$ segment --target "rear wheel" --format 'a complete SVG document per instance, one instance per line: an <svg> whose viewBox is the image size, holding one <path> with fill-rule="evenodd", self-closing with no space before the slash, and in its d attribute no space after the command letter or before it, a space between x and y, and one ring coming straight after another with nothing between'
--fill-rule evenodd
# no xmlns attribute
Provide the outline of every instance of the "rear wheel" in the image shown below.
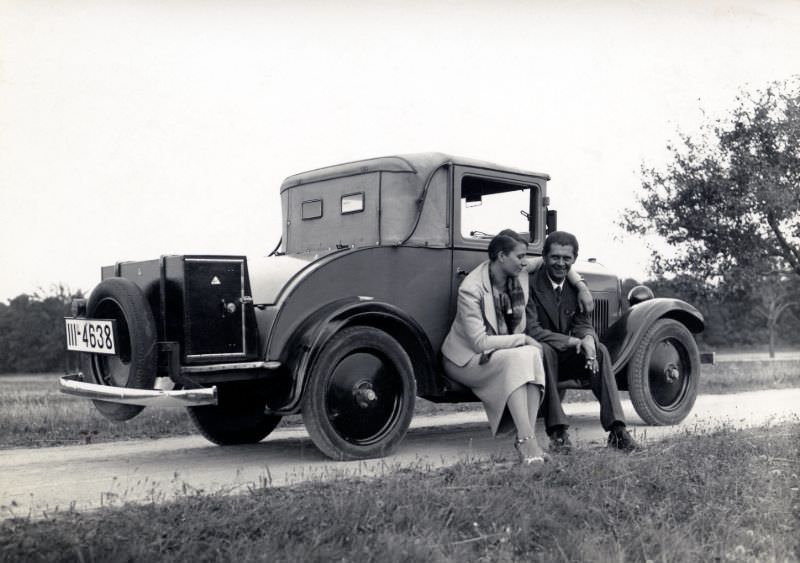
<svg viewBox="0 0 800 563"><path fill-rule="evenodd" d="M387 456L405 436L413 414L416 394L416 383L411 362L403 347L388 334L376 328L359 326L347 328L334 335L321 351L312 368L303 403L303 419L309 434L317 447L326 455L338 461Z"/></svg>
<svg viewBox="0 0 800 563"><path fill-rule="evenodd" d="M82 370L90 374L96 384L141 389L153 389L155 381L157 368L157 338L156 323L143 291L131 281L123 278L108 278L100 283L92 292L87 305L87 318L116 320L117 334L117 355L91 354L82 354ZM143 410L143 406L131 405L95 400L94 404L98 411L110 420L123 421L133 418Z"/></svg>
<svg viewBox="0 0 800 563"><path fill-rule="evenodd" d="M272 432L281 420L280 416L266 414L267 388L262 382L238 382L218 385L218 405L188 407L189 416L201 434L210 441L219 445L232 445L258 443Z"/></svg>
<svg viewBox="0 0 800 563"><path fill-rule="evenodd" d="M699 352L693 336L683 324L671 319L659 319L648 329L628 367L628 386L631 399L637 413L647 423L653 425L671 425L679 423L689 414L696 400L700 370Z"/></svg>

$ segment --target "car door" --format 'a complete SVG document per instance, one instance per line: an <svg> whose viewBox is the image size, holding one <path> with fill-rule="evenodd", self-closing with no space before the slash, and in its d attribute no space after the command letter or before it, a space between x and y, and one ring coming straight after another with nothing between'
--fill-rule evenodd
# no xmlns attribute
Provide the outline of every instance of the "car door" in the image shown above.
<svg viewBox="0 0 800 563"><path fill-rule="evenodd" d="M452 220L453 252L450 310L450 320L455 317L458 287L467 274L482 262L488 259L488 249L491 239L500 231L507 228L513 229L530 240L528 251L530 255L540 254L543 241L543 225L536 218L541 216L541 206L545 180L525 175L467 166L455 166L453 178Z"/></svg>

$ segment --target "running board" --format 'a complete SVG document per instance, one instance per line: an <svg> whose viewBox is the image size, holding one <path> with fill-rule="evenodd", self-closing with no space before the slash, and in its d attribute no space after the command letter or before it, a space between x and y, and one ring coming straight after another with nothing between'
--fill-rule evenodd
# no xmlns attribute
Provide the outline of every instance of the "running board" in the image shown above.
<svg viewBox="0 0 800 563"><path fill-rule="evenodd" d="M211 405L217 405L217 387L178 390L138 389L100 385L83 381L83 375L79 373L64 376L59 379L60 392L88 399L133 405L146 406L183 407Z"/></svg>

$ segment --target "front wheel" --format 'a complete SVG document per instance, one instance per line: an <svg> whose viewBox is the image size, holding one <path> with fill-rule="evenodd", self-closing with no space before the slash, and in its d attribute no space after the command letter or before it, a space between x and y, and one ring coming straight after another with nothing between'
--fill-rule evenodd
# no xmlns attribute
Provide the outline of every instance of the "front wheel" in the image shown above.
<svg viewBox="0 0 800 563"><path fill-rule="evenodd" d="M413 414L416 394L416 383L411 362L403 347L386 332L372 327L357 326L346 328L335 334L320 352L311 369L303 405L303 419L312 441L326 455L339 461L387 456L405 436Z"/></svg>
<svg viewBox="0 0 800 563"><path fill-rule="evenodd" d="M273 431L281 420L280 416L266 414L267 388L260 382L218 384L218 404L188 408L189 416L202 435L210 441L219 445L233 445L258 443Z"/></svg>
<svg viewBox="0 0 800 563"><path fill-rule="evenodd" d="M659 319L647 331L628 366L628 386L631 399L637 413L648 425L671 425L679 423L689 414L696 400L700 370L699 352L693 336L683 324L671 319Z"/></svg>

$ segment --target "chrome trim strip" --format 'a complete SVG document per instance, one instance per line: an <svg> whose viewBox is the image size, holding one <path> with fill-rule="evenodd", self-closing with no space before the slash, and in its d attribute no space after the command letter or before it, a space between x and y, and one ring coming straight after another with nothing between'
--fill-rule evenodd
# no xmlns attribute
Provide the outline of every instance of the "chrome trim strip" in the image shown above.
<svg viewBox="0 0 800 563"><path fill-rule="evenodd" d="M278 369L282 364L278 361L259 361L255 362L230 363L226 364L216 364L193 366L181 366L181 373L205 373L223 371L245 370L258 369L266 369L271 370Z"/></svg>
<svg viewBox="0 0 800 563"><path fill-rule="evenodd" d="M244 357L247 355L243 353L215 353L211 354L192 354L186 355L186 359L211 358L224 358L229 357L233 358L240 357Z"/></svg>
<svg viewBox="0 0 800 563"><path fill-rule="evenodd" d="M143 406L154 406L179 407L210 405L217 405L217 387L167 391L155 389L151 390L116 387L83 382L83 375L79 373L60 377L59 382L60 391L67 394L74 395L88 399Z"/></svg>

